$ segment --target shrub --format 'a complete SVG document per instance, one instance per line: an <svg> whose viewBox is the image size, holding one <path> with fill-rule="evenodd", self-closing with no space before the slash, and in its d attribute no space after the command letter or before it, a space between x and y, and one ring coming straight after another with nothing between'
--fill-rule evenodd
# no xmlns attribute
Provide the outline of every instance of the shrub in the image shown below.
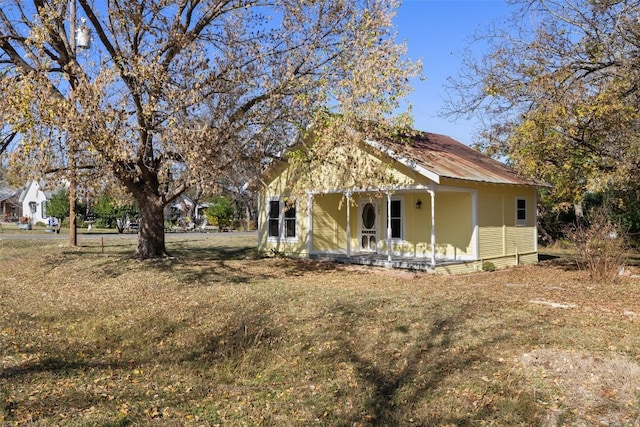
<svg viewBox="0 0 640 427"><path fill-rule="evenodd" d="M576 261L579 268L588 271L591 279L595 281L610 282L615 282L619 276L619 272L625 267L628 257L628 239L622 231L620 226L613 223L606 209L599 208L590 211L585 220L580 220L565 233L574 244L576 249Z"/></svg>
<svg viewBox="0 0 640 427"><path fill-rule="evenodd" d="M492 262L486 261L482 263L482 270L492 272L496 270L496 266Z"/></svg>
<svg viewBox="0 0 640 427"><path fill-rule="evenodd" d="M94 227L99 228L106 228L104 229L112 228L112 224L110 220L101 218L98 218L95 220Z"/></svg>

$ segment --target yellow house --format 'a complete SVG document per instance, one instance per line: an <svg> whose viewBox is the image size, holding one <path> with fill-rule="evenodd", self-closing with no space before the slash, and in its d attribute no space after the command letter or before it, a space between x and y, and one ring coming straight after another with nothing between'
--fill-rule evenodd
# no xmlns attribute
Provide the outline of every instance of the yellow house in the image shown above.
<svg viewBox="0 0 640 427"><path fill-rule="evenodd" d="M259 249L292 256L311 257L326 257L350 263L425 270L448 274L482 270L485 263L490 263L497 268L538 262L536 225L537 183L520 177L506 166L447 136L421 132L412 137L410 142L378 141L367 140L362 147L362 154L387 165L396 177L393 187L372 189L336 188L335 184L307 191L305 200L289 198L292 181L296 179L286 163L274 168L266 175L260 199L258 236Z"/></svg>

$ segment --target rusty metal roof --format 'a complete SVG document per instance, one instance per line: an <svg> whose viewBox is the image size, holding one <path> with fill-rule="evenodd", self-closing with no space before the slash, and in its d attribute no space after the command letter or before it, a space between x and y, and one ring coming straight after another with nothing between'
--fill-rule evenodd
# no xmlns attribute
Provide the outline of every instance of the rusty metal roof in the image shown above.
<svg viewBox="0 0 640 427"><path fill-rule="evenodd" d="M0 189L0 202L2 202L8 200L12 198L17 198L16 196L20 195L21 190L18 190L7 187L1 186Z"/></svg>
<svg viewBox="0 0 640 427"><path fill-rule="evenodd" d="M407 164L420 172L423 169L439 177L490 183L545 186L546 184L521 177L514 171L504 164L485 155L476 150L461 143L447 136L425 132L418 132L406 142L401 142L386 140L380 144L392 151L392 153L386 152L397 160L403 159L408 160Z"/></svg>

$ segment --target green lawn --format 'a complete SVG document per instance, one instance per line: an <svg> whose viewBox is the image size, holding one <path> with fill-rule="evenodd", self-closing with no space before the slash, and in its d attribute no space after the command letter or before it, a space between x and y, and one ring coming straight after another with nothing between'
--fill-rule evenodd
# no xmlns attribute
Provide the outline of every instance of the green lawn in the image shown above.
<svg viewBox="0 0 640 427"><path fill-rule="evenodd" d="M489 273L449 277L256 256L255 238L227 234L198 240L177 237L169 240L168 248L176 259L143 262L132 259L135 239L107 239L102 249L98 240L83 240L80 248L71 248L59 240L0 240L0 424L13 425L281 425L285 426L452 425L637 425L640 421L640 278L625 276L616 284L593 283L562 256L531 266Z"/></svg>

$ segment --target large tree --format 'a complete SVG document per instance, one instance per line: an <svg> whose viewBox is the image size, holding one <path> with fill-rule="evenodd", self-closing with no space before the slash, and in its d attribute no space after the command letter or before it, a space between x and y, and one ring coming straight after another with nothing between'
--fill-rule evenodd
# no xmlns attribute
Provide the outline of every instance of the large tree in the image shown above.
<svg viewBox="0 0 640 427"><path fill-rule="evenodd" d="M514 17L506 27L493 29L477 39L489 48L485 55L468 60L460 76L453 81L454 96L448 112L452 114L481 114L488 124L480 144L489 152L504 156L527 175L543 179L553 185L551 196L555 203L579 203L586 193L612 190L640 191L640 118L638 106L640 99L640 2L629 0L513 0Z"/></svg>
<svg viewBox="0 0 640 427"><path fill-rule="evenodd" d="M315 131L324 133L317 143L332 146L355 143L347 129L365 129L367 133L385 129L400 100L408 89L407 80L418 68L405 57L405 47L394 40L392 21L397 3L392 0L115 0L104 2L78 0L77 25L82 35L86 25L93 35L91 49L76 51L70 27L73 0L5 0L0 11L0 71L3 93L0 102L0 121L22 135L12 160L40 171L61 170L75 178L89 177L94 182L113 178L126 188L138 202L142 218L136 255L145 258L165 256L163 208L192 185L216 181L220 174L236 168L257 172L269 156L276 156L316 124Z"/></svg>

